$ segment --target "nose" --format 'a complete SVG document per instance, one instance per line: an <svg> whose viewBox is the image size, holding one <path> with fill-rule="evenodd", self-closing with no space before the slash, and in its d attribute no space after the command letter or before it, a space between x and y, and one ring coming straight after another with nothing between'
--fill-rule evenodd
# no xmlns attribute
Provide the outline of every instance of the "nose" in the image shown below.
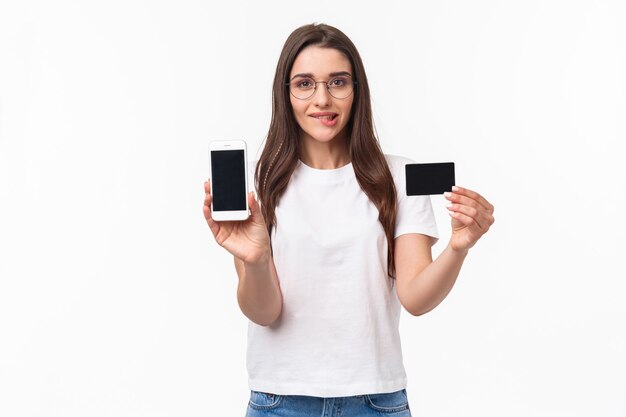
<svg viewBox="0 0 626 417"><path fill-rule="evenodd" d="M329 105L331 100L330 94L328 90L326 82L318 82L315 90L313 99L316 105L320 107L325 107Z"/></svg>

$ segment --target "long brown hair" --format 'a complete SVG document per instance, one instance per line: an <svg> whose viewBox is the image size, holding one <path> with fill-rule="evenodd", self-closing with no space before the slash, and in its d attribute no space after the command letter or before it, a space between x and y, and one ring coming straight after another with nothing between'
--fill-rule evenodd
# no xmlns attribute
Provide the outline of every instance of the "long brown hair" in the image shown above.
<svg viewBox="0 0 626 417"><path fill-rule="evenodd" d="M349 60L353 69L353 77L356 82L350 120L348 121L349 153L359 186L379 210L379 220L383 226L388 243L388 275L395 278L394 251L394 233L396 218L396 191L393 179L374 130L371 107L370 92L364 67L358 51L350 39L341 31L331 26L323 24L309 24L301 27L292 32L284 44L277 66L273 86L272 117L265 145L258 162L255 174L255 182L261 207L270 237L272 228L276 223L275 208L280 197L286 189L288 182L298 163L299 155L300 128L296 120L291 106L287 84L294 61L301 50L310 45L335 49L343 53Z"/></svg>

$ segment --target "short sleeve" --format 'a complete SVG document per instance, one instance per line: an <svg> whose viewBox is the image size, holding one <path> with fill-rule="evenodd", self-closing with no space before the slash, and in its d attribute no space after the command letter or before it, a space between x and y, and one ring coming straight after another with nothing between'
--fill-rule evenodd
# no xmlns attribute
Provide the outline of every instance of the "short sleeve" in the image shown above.
<svg viewBox="0 0 626 417"><path fill-rule="evenodd" d="M413 233L418 233L432 237L432 245L438 240L439 236L431 201L430 196L406 196L406 187L405 164L414 163L414 161L408 158L392 155L385 155L396 186L397 198L397 214L394 238L404 234Z"/></svg>

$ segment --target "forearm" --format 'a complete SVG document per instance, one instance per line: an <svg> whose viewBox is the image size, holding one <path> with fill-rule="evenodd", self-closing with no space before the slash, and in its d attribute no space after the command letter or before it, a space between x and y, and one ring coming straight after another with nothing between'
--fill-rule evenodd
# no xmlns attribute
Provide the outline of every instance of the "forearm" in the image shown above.
<svg viewBox="0 0 626 417"><path fill-rule="evenodd" d="M422 315L432 310L444 300L451 290L457 278L465 258L467 254L467 250L463 251L455 251L448 245L438 258L431 263L418 274L402 281L406 283L403 289L404 299L403 304L406 310L413 315Z"/></svg>
<svg viewBox="0 0 626 417"><path fill-rule="evenodd" d="M268 255L268 257L254 264L245 263L240 261L237 271L239 276L239 280L237 292L238 302L241 310L250 320L259 325L266 326L274 322L280 315L282 308L282 296L274 264L272 257Z"/></svg>

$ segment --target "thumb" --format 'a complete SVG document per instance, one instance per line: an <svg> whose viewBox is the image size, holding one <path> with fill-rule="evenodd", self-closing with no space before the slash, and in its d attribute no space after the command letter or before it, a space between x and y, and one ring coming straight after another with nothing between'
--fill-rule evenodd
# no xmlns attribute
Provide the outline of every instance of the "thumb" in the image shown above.
<svg viewBox="0 0 626 417"><path fill-rule="evenodd" d="M251 212L251 216L254 221L263 221L263 218L258 202L255 197L255 193L251 190L248 195L248 204Z"/></svg>

